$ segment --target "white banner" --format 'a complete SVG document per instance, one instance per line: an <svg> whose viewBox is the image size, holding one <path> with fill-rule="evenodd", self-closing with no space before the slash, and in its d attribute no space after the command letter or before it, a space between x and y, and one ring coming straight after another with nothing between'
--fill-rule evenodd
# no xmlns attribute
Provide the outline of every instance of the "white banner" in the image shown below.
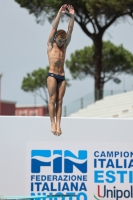
<svg viewBox="0 0 133 200"><path fill-rule="evenodd" d="M21 195L54 194L61 193L63 194L72 193L77 195L77 200L87 200L106 200L104 199L114 200L133 199L133 164L132 160L133 142L133 124L132 119L110 119L68 118L62 118L61 125L63 134L59 137L57 137L50 132L50 121L49 117L4 117L0 117L0 195L17 195L17 196Z"/></svg>
<svg viewBox="0 0 133 200"><path fill-rule="evenodd" d="M133 148L132 144L118 143L97 143L91 143L83 142L79 143L75 142L62 142L58 143L50 142L27 142L27 162L27 179L26 181L27 185L27 189L26 193L29 193L30 195L61 194L77 194L77 200L83 199L85 200L90 199L90 200L94 199L99 200L108 199L112 199L117 200L129 198L129 199L133 198Z"/></svg>

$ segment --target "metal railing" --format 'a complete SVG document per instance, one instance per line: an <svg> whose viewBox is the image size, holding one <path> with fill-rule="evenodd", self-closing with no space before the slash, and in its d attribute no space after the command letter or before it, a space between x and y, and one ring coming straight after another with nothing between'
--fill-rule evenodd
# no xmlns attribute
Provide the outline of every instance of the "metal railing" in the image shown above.
<svg viewBox="0 0 133 200"><path fill-rule="evenodd" d="M64 106L63 109L62 116L64 116L64 117L68 116L73 113L81 109L86 107L91 104L95 102L94 96L94 92L90 93L70 103ZM118 94L125 92L127 91L117 90L105 90L103 96L103 98L107 96Z"/></svg>

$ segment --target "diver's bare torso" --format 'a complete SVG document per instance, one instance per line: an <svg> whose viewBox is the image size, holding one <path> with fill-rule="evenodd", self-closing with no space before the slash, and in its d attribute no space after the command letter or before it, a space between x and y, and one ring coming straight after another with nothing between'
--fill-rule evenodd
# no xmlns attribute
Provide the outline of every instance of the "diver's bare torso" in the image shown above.
<svg viewBox="0 0 133 200"><path fill-rule="evenodd" d="M64 64L66 52L66 44L64 44L60 47L59 48L55 42L53 44L49 44L47 50L47 51L49 62L50 67L49 72L51 73L58 74L63 76L65 75L64 68Z"/></svg>

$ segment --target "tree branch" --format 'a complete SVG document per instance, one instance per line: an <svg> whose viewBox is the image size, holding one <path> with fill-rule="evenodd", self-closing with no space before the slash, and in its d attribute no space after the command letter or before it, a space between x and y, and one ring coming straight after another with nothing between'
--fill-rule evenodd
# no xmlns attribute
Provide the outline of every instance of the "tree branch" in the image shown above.
<svg viewBox="0 0 133 200"><path fill-rule="evenodd" d="M75 20L80 26L84 32L86 33L87 36L92 37L93 34L86 28L86 24L84 19L84 24L82 20L83 18L82 17L77 10L77 9L75 9L76 16L74 17L75 18ZM79 17L80 18L80 22L77 17ZM89 21L90 21L90 17L88 16L89 17ZM76 17L76 16L78 16Z"/></svg>
<svg viewBox="0 0 133 200"><path fill-rule="evenodd" d="M132 17L133 12L131 10L130 12L126 12L122 14L114 16L114 18L112 18L112 20L104 26L102 28L104 31L117 19L122 17L128 15Z"/></svg>
<svg viewBox="0 0 133 200"><path fill-rule="evenodd" d="M101 30L101 27L98 22L97 18L94 18L96 24L99 31Z"/></svg>
<svg viewBox="0 0 133 200"><path fill-rule="evenodd" d="M90 18L90 21L93 27L95 35L97 32L96 31L95 22L94 24L93 19Z"/></svg>
<svg viewBox="0 0 133 200"><path fill-rule="evenodd" d="M104 32L112 23L113 25L113 22L120 16L115 16L111 21L101 28L103 31Z"/></svg>
<svg viewBox="0 0 133 200"><path fill-rule="evenodd" d="M114 78L116 77L114 77L112 76L117 73L117 74L116 78L118 75L122 73L123 72L118 71L120 70L115 70L109 77L108 75L108 79L107 76L104 78L107 78L104 82L105 83L110 80Z"/></svg>
<svg viewBox="0 0 133 200"><path fill-rule="evenodd" d="M37 90L35 93L43 99L41 100L44 100L47 104L47 101L43 96L41 92L40 87L38 91L40 92L38 94Z"/></svg>
<svg viewBox="0 0 133 200"><path fill-rule="evenodd" d="M75 20L80 26L85 33L85 34L91 38L92 38L93 34L89 31L88 30L85 25L84 26L81 22L80 23L76 17L75 16Z"/></svg>

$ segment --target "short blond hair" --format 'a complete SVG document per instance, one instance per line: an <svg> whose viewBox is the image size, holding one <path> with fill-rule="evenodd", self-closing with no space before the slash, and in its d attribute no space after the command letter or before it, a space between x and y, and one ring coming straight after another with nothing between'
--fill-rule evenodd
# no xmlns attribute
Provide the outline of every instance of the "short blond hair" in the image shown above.
<svg viewBox="0 0 133 200"><path fill-rule="evenodd" d="M65 31L61 29L57 31L55 37L55 38L60 37L62 39L66 39L66 35L67 35L66 31Z"/></svg>

